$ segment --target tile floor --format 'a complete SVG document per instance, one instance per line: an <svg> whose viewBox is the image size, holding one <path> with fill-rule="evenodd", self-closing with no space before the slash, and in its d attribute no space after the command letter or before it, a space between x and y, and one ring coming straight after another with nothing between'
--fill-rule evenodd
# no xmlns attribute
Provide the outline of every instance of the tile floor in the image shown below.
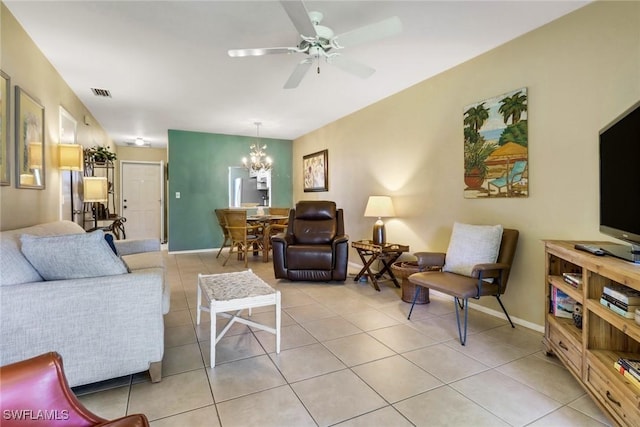
<svg viewBox="0 0 640 427"><path fill-rule="evenodd" d="M166 255L169 282L172 290L171 311L165 318L166 332L162 382L154 384L142 373L73 389L83 403L103 417L112 418L139 412L146 414L154 427L169 426L451 426L599 426L611 425L578 384L554 357L546 357L542 351L541 334L519 326L513 330L506 321L471 310L468 342L463 348L458 341L453 302L432 294L430 304L417 306L410 322L405 319L410 305L401 301L399 291L388 281L378 293L367 283L356 283L350 278L343 284L306 283L275 280L271 264L252 259L250 268L282 293L282 350L275 355L275 336L237 323L218 344L216 366L211 370L209 360L209 318L207 312L201 325L195 326L197 274L236 271L243 269L243 263L232 258L226 267L211 253ZM254 320L275 324L273 307L253 311Z"/></svg>

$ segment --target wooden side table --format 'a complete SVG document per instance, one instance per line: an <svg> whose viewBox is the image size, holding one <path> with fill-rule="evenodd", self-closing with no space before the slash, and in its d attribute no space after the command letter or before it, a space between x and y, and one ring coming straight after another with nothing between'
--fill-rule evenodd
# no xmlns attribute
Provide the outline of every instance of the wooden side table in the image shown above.
<svg viewBox="0 0 640 427"><path fill-rule="evenodd" d="M362 276L366 276L370 277L374 287L378 291L380 291L378 281L386 272L395 285L398 289L400 286L390 266L400 257L402 253L409 251L409 246L405 245L395 244L388 243L384 245L375 245L371 240L352 241L352 246L357 252L363 263L363 267L353 280L358 282ZM374 273L369 269L375 260L381 261L384 267L378 273Z"/></svg>

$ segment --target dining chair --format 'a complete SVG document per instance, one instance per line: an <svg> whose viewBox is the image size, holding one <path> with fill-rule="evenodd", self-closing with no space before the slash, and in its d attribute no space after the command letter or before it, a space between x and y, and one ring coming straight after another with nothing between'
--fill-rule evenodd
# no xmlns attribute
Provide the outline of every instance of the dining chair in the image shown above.
<svg viewBox="0 0 640 427"><path fill-rule="evenodd" d="M244 257L245 268L248 268L248 257L249 251L257 252L264 251L262 228L261 226L247 224L247 210L225 210L224 215L226 224L226 228L229 234L231 240L229 253L223 264L224 267L235 249L238 254Z"/></svg>
<svg viewBox="0 0 640 427"><path fill-rule="evenodd" d="M269 216L279 216L286 217L283 219L271 219L268 226L265 231L265 250L263 259L264 263L269 261L269 253L272 248L271 241L271 237L278 234L286 232L288 224L288 220L290 208L286 207L271 207L269 210Z"/></svg>
<svg viewBox="0 0 640 427"><path fill-rule="evenodd" d="M215 258L219 258L221 253L224 248L231 245L231 238L227 229L226 226L225 211L228 209L215 209L214 212L217 218L218 224L220 227L223 234L223 242Z"/></svg>

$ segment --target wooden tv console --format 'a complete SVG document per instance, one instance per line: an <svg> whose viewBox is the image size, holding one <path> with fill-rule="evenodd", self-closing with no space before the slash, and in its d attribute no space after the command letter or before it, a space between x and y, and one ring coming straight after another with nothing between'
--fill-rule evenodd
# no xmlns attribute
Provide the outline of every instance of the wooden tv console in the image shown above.
<svg viewBox="0 0 640 427"><path fill-rule="evenodd" d="M624 426L640 426L640 388L630 382L613 367L614 363L621 357L640 359L640 326L632 319L627 319L599 303L605 285L616 283L640 290L640 265L607 256L598 256L574 249L575 243L599 244L612 242L586 242L545 240L546 268L546 306L544 343L548 354L555 354L598 404L616 424ZM560 290L581 304L583 310L582 329L578 328L572 318L562 318L554 315L551 297L554 288ZM582 277L582 285L577 289L563 280L563 273L579 273Z"/></svg>

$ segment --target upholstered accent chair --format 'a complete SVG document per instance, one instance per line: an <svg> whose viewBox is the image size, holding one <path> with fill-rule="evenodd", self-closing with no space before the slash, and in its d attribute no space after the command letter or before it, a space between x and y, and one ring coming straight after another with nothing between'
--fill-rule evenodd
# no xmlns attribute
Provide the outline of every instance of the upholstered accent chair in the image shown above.
<svg viewBox="0 0 640 427"><path fill-rule="evenodd" d="M464 346L466 342L468 317L468 302L469 298L476 299L485 296L494 296L497 300L511 326L515 327L509 316L500 296L505 293L516 248L519 234L518 230L510 229L503 229L499 225L500 234L495 235L495 230L489 230L493 235L491 244L486 242L491 238L485 237L490 226L472 226L461 224L459 228L467 230L456 234L456 226L447 253L420 252L415 253L420 268L432 267L442 267L441 271L426 271L413 274L407 279L416 286L416 298L421 287L432 289L453 296L460 342ZM478 254L491 246L495 248L492 258L482 260L483 254ZM476 232L467 233L469 227L481 230L479 235L470 236ZM409 320L415 304L415 296L408 317ZM460 311L463 311L464 318L462 321Z"/></svg>
<svg viewBox="0 0 640 427"><path fill-rule="evenodd" d="M348 237L344 230L343 209L338 209L334 201L300 201L289 213L288 227L285 232L272 237L271 241L273 249L273 262L275 277L299 281L345 281L347 274L348 252Z"/></svg>
<svg viewBox="0 0 640 427"><path fill-rule="evenodd" d="M150 426L144 414L135 414L109 421L89 411L75 396L69 386L65 376L61 356L53 351L29 359L0 367L0 393L2 397L0 401L0 411L3 415L2 422L3 427L32 425L43 426L76 426L80 427L91 426L131 427Z"/></svg>

